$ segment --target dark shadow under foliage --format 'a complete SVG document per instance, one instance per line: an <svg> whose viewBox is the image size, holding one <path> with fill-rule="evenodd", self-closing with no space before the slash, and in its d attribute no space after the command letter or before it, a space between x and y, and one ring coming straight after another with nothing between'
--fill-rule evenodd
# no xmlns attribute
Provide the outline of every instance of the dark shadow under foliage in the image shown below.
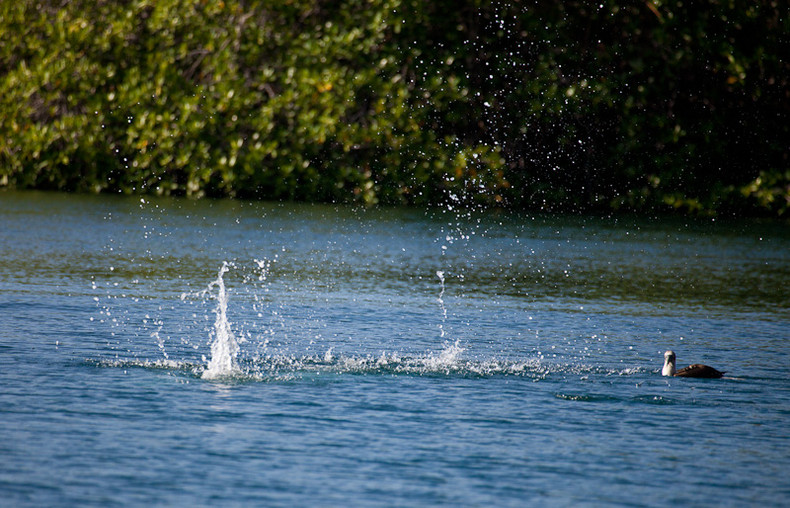
<svg viewBox="0 0 790 508"><path fill-rule="evenodd" d="M245 1L20 1L0 4L0 185L19 188L376 203L435 204L446 201L546 210L627 210L782 215L790 209L790 61L790 14L785 2L629 2L473 2L382 0L257 2Z"/></svg>

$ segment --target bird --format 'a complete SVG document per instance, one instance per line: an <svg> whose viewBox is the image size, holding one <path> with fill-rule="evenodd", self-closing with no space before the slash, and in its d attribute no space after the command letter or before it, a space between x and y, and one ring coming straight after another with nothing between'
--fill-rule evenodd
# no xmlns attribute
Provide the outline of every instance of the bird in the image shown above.
<svg viewBox="0 0 790 508"><path fill-rule="evenodd" d="M701 364L694 364L676 371L676 354L671 350L664 353L665 362L662 371L663 376L685 377L708 378L721 378L725 372L721 371L709 366Z"/></svg>

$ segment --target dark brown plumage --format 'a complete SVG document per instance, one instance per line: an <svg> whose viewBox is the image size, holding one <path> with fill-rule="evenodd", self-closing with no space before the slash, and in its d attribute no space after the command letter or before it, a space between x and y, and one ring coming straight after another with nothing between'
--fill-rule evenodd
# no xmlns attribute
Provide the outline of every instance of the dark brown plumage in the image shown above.
<svg viewBox="0 0 790 508"><path fill-rule="evenodd" d="M721 371L709 366L701 364L694 364L676 371L676 354L672 351L665 352L665 363L661 374L665 376L704 378L721 378L725 372Z"/></svg>
<svg viewBox="0 0 790 508"><path fill-rule="evenodd" d="M701 364L694 364L676 371L674 375L676 377L686 377L709 378L721 378L725 373L709 366Z"/></svg>

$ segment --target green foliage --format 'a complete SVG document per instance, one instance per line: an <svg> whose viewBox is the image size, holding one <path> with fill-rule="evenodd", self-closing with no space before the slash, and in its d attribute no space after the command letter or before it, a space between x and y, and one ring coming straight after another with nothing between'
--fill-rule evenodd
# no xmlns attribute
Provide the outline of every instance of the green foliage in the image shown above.
<svg viewBox="0 0 790 508"><path fill-rule="evenodd" d="M0 186L78 191L423 204L451 199L474 203L550 209L625 208L643 210L716 211L783 214L788 210L789 62L779 56L790 32L788 8L767 0L749 4L710 0L701 5L647 0L622 7L619 2L506 3L399 0L365 1L208 1L160 0L42 2L22 0L0 5Z"/></svg>
<svg viewBox="0 0 790 508"><path fill-rule="evenodd" d="M745 186L741 188L741 193L747 198L756 202L756 206L761 209L773 212L778 216L782 216L790 212L790 170L782 172L778 171L761 171L759 176Z"/></svg>

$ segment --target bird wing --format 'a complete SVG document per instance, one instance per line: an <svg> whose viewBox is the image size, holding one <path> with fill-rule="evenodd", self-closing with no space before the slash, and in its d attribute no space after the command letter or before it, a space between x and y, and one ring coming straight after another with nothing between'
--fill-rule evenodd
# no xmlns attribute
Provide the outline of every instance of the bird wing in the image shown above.
<svg viewBox="0 0 790 508"><path fill-rule="evenodd" d="M679 370L675 374L675 376L680 377L716 378L720 378L724 373L706 365L698 364L694 364Z"/></svg>

